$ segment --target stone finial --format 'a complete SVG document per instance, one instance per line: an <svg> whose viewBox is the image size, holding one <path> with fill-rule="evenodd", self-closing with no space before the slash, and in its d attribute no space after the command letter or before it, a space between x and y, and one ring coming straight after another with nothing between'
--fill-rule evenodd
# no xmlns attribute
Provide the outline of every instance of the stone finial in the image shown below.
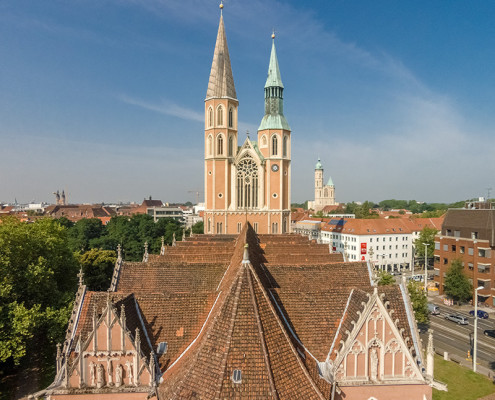
<svg viewBox="0 0 495 400"><path fill-rule="evenodd" d="M164 255L165 253L165 239L163 235L161 238L161 244L160 255Z"/></svg>
<svg viewBox="0 0 495 400"><path fill-rule="evenodd" d="M120 242L117 247L117 261L121 261L122 259L122 248Z"/></svg>
<svg viewBox="0 0 495 400"><path fill-rule="evenodd" d="M140 332L138 327L136 327L135 334L135 340L136 348L140 347Z"/></svg>
<svg viewBox="0 0 495 400"><path fill-rule="evenodd" d="M249 250L248 252L249 246L247 242L244 246L243 261L241 262L245 263L249 263Z"/></svg>
<svg viewBox="0 0 495 400"><path fill-rule="evenodd" d="M176 246L176 237L175 232L173 233L172 246Z"/></svg>
<svg viewBox="0 0 495 400"><path fill-rule="evenodd" d="M121 313L120 315L121 323L124 329L125 329L126 323L125 306L123 303L121 306Z"/></svg>
<svg viewBox="0 0 495 400"><path fill-rule="evenodd" d="M144 247L143 262L147 262L149 257L148 248L148 242L146 241L145 240Z"/></svg>
<svg viewBox="0 0 495 400"><path fill-rule="evenodd" d="M183 229L182 234L182 241L185 241L186 235L186 231L187 230Z"/></svg>
<svg viewBox="0 0 495 400"><path fill-rule="evenodd" d="M153 387L156 385L156 370L155 359L153 353L154 352L150 352L150 361L149 365L150 373L150 380L149 384L152 388Z"/></svg>
<svg viewBox="0 0 495 400"><path fill-rule="evenodd" d="M77 275L79 279L79 287L82 287L84 283L83 281L84 277L84 275L82 267L82 265L79 272Z"/></svg>
<svg viewBox="0 0 495 400"><path fill-rule="evenodd" d="M57 374L58 374L62 366L62 359L61 344L59 343L58 342L56 346L57 350L56 361L56 368Z"/></svg>

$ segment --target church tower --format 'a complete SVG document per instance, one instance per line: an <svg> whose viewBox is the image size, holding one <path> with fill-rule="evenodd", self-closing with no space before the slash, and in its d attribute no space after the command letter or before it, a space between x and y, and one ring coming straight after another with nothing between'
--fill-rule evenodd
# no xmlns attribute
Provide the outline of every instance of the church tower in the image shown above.
<svg viewBox="0 0 495 400"><path fill-rule="evenodd" d="M257 141L250 139L249 135L242 144L238 146L238 102L235 89L223 19L221 14L205 103L205 212L204 217L205 233L216 234L238 234L244 223L249 221L257 233L285 233L290 231L290 128L283 114L283 87L275 48L274 37L272 34L272 46L267 78L264 89L265 114L258 130Z"/></svg>
<svg viewBox="0 0 495 400"><path fill-rule="evenodd" d="M308 208L314 209L316 211L322 210L325 206L330 205L336 205L335 196L335 187L331 177L330 176L326 185L323 184L323 180L324 170L319 157L315 167L315 174L314 178L315 186L315 194L314 201L308 203Z"/></svg>

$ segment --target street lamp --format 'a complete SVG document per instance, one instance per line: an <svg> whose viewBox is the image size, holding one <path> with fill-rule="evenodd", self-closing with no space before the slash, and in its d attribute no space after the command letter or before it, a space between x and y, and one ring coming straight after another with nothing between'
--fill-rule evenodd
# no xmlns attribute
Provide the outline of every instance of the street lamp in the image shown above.
<svg viewBox="0 0 495 400"><path fill-rule="evenodd" d="M478 317L477 313L478 295L478 290L483 289L484 289L484 286L480 286L475 289L475 300L474 321L474 334L473 355L473 372L476 372L477 346L477 323Z"/></svg>
<svg viewBox="0 0 495 400"><path fill-rule="evenodd" d="M426 296L428 296L427 285L427 248L428 250L427 246L429 246L429 243L423 243L423 244L425 247L425 264L424 281L424 285Z"/></svg>

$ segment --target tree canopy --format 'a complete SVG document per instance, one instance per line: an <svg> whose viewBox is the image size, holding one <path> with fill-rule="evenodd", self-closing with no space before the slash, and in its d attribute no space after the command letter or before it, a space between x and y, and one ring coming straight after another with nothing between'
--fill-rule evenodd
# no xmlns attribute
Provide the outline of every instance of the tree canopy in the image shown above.
<svg viewBox="0 0 495 400"><path fill-rule="evenodd" d="M103 291L108 290L116 261L116 255L114 251L110 250L95 249L91 249L83 253L76 253L76 257L82 269L84 276L84 282L90 291Z"/></svg>
<svg viewBox="0 0 495 400"><path fill-rule="evenodd" d="M378 276L378 279L377 284L380 286L394 285L396 282L395 283L395 278L389 273L386 271L381 271Z"/></svg>
<svg viewBox="0 0 495 400"><path fill-rule="evenodd" d="M425 248L424 243L428 244L427 249L427 257L429 258L433 257L434 253L434 238L438 231L436 228L432 228L425 226L421 231L418 238L414 242L415 250L415 254L418 259L424 260L425 254Z"/></svg>
<svg viewBox="0 0 495 400"><path fill-rule="evenodd" d="M419 323L426 323L429 321L428 302L426 295L420 282L416 282L411 280L407 286L412 305L413 310L415 314L416 321Z"/></svg>
<svg viewBox="0 0 495 400"><path fill-rule="evenodd" d="M463 271L463 267L461 261L457 259L452 261L451 265L447 271L445 277L444 282L445 288L444 290L446 294L454 299L454 301L461 302L465 302L472 298L473 292L473 287L471 283Z"/></svg>

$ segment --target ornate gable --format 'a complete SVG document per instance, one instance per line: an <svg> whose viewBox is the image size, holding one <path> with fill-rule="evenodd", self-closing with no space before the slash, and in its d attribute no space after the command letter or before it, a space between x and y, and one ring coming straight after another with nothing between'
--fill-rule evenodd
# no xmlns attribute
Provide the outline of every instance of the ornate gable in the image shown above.
<svg viewBox="0 0 495 400"><path fill-rule="evenodd" d="M251 157L256 163L258 165L264 164L265 160L261 153L260 153L258 148L255 142L251 141L248 136L238 151L233 164L237 165L239 161L240 161L247 156Z"/></svg>
<svg viewBox="0 0 495 400"><path fill-rule="evenodd" d="M399 320L392 320L393 310L387 310L387 302L384 303L376 288L372 295L368 294L370 300L361 303L362 311L358 311L358 319L351 322L352 328L345 331L342 336L346 336L345 340L340 340L340 348L329 353L326 362L320 364L320 369L325 372L324 377L328 380L335 381L341 386L354 385L360 385L364 383L374 384L409 383L426 383L413 354L413 347L408 348L409 337L403 338L404 329L398 329Z"/></svg>

